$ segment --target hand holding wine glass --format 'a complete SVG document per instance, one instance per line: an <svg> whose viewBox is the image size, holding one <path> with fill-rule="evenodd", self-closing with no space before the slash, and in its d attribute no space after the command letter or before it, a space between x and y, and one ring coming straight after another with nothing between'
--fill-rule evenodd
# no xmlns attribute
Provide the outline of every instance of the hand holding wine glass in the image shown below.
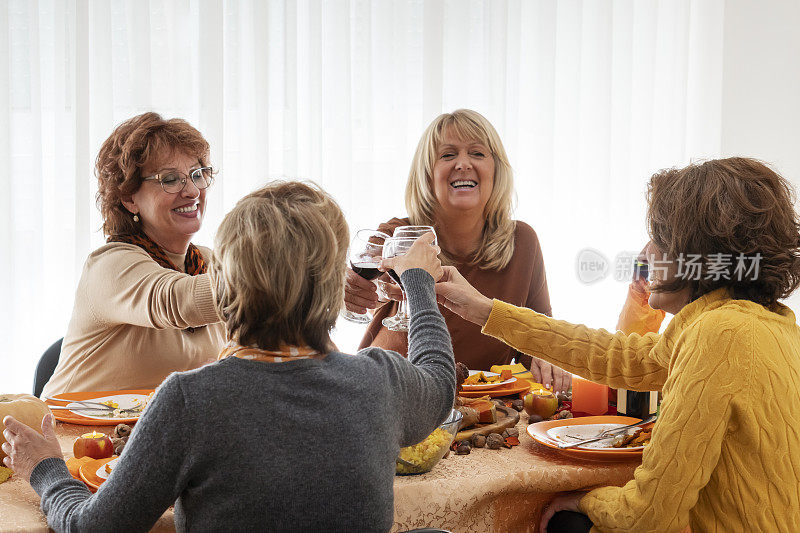
<svg viewBox="0 0 800 533"><path fill-rule="evenodd" d="M406 269L421 268L427 272L437 281L441 278L443 271L438 255L441 251L439 247L433 244L436 238L435 233L429 232L415 239L404 255L397 255L393 257L383 259L381 263L380 269L384 271L392 270L398 279Z"/></svg>
<svg viewBox="0 0 800 533"><path fill-rule="evenodd" d="M369 323L371 319L365 310L377 307L377 295L375 285L370 281L382 274L378 269L382 255L384 240L390 236L378 231L368 230L359 230L354 236L350 246L349 255L351 268L347 271L345 285L345 309L341 312L342 317L349 321L359 323Z"/></svg>
<svg viewBox="0 0 800 533"><path fill-rule="evenodd" d="M433 235L433 240L426 243L427 246L437 246L437 255L438 253L438 245L434 228L430 226L403 226L395 229L392 238L386 239L383 251L383 258L387 259L406 254L420 236L427 234ZM403 293L403 301L400 302L397 312L394 316L383 319L382 325L392 331L408 331L408 327L410 318L407 312L407 301ZM400 285L401 291L403 287L398 275L390 268L387 273Z"/></svg>

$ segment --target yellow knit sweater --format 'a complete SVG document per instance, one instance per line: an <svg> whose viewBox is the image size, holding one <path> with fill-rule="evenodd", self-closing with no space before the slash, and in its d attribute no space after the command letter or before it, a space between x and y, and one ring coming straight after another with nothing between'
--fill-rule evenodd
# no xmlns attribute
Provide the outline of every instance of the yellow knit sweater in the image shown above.
<svg viewBox="0 0 800 533"><path fill-rule="evenodd" d="M779 304L770 310L749 301L731 299L726 289L719 289L689 304L675 316L662 335L614 334L554 319L495 300L483 332L502 340L520 351L548 360L571 372L611 386L639 390L663 389L664 398L651 442L632 481L621 487L605 487L591 491L579 503L595 524L593 531L631 532L679 531L689 523L693 532L797 531L800 526L800 331L791 310Z"/></svg>

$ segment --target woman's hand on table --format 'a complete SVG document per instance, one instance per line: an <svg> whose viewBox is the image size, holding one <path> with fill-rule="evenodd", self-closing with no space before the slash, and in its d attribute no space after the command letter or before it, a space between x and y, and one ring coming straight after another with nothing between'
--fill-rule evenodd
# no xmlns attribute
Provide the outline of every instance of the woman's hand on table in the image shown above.
<svg viewBox="0 0 800 533"><path fill-rule="evenodd" d="M384 271L390 270L394 270L398 277L406 270L414 268L420 268L428 272L436 282L442 277L443 269L440 261L438 255L441 251L439 247L432 244L435 238L435 234L432 231L417 238L405 254L382 260L380 269Z"/></svg>
<svg viewBox="0 0 800 533"><path fill-rule="evenodd" d="M565 511L582 512L579 506L580 501L588 492L582 491L580 492L570 492L561 494L555 497L544 509L540 523L539 529L540 533L547 533L547 527L550 520L556 512Z"/></svg>
<svg viewBox="0 0 800 533"><path fill-rule="evenodd" d="M469 283L458 271L455 267L445 265L443 275L435 287L438 302L446 308L465 319L483 327L487 321L492 308L492 300L486 297L473 287Z"/></svg>
<svg viewBox="0 0 800 533"><path fill-rule="evenodd" d="M43 435L10 416L6 416L2 421L5 426L3 434L6 440L2 445L2 449L6 454L3 460L4 464L28 482L35 466L43 460L51 457L63 459L63 455L55 434L52 414L48 414L43 418L41 428Z"/></svg>
<svg viewBox="0 0 800 533"><path fill-rule="evenodd" d="M571 386L572 374L560 368L536 357L532 357L531 366L530 370L533 377L534 381L540 383L553 390L553 392L568 391Z"/></svg>

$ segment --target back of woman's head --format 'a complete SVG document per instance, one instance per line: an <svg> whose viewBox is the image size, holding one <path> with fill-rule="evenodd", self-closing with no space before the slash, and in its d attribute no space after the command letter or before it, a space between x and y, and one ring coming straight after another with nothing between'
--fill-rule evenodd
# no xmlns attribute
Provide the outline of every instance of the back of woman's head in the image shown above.
<svg viewBox="0 0 800 533"><path fill-rule="evenodd" d="M133 117L118 125L101 147L96 160L95 171L98 182L97 203L103 218L103 230L106 235L122 235L139 233L142 224L133 223L132 214L122 205L122 199L136 192L142 184L142 169L148 165L155 165L177 152L196 157L202 166L208 166L209 145L200 132L184 120L175 118L166 120L156 113L149 112Z"/></svg>
<svg viewBox="0 0 800 533"><path fill-rule="evenodd" d="M342 303L348 241L348 228L341 210L331 196L314 185L297 182L274 182L246 196L226 215L217 231L210 271L215 282L217 308L225 323L229 338L243 345L275 350L282 345L308 345L323 353L330 349L329 333L335 322Z"/></svg>
<svg viewBox="0 0 800 533"><path fill-rule="evenodd" d="M653 290L669 292L691 287L691 300L721 287L729 287L734 298L749 300L768 306L789 295L800 283L800 221L793 207L794 193L788 181L761 162L751 158L734 157L693 164L681 169L667 169L652 176L648 188L648 228L653 244L671 260L682 258L684 268L692 256L699 267L691 271L692 275L656 285ZM684 269L684 274L690 274L689 268Z"/></svg>
<svg viewBox="0 0 800 533"><path fill-rule="evenodd" d="M460 109L440 115L431 122L422 135L413 158L406 189L405 202L412 225L433 225L436 220L436 212L439 206L433 188L433 170L439 148L447 135L452 135L463 141L476 141L482 143L490 150L495 163L495 172L492 192L484 210L485 220L482 240L473 261L483 268L498 269L507 265L513 254L513 236L515 225L512 219L514 185L513 174L503 143L493 125L484 117L475 111L467 109Z"/></svg>

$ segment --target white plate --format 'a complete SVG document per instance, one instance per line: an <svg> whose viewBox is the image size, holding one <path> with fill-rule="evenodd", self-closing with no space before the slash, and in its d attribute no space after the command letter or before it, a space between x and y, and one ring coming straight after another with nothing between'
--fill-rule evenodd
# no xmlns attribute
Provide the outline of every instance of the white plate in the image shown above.
<svg viewBox="0 0 800 533"><path fill-rule="evenodd" d="M120 458L116 458L101 466L96 472L96 476L104 480L108 478L110 474L105 469L106 465L111 465L112 471L116 465L119 459Z"/></svg>
<svg viewBox="0 0 800 533"><path fill-rule="evenodd" d="M70 402L65 406L73 413L84 417L101 420L120 421L139 417L141 413L129 412L124 412L118 417L109 416L104 409L99 408L95 410L91 409L79 409L73 410L70 408L86 407L79 402ZM109 396L87 399L86 401L96 402L101 403L107 401L112 401L118 404L120 409L124 409L133 408L146 403L148 399L148 395L138 394L119 394Z"/></svg>
<svg viewBox="0 0 800 533"><path fill-rule="evenodd" d="M625 426L622 424L606 423L608 424L600 424L572 425L556 427L549 429L546 433L549 438L556 442L564 442L568 443L586 439L594 438L604 431L619 428ZM612 451L615 450L640 450L644 448L643 446L636 447L614 448L611 444L613 436L607 439L574 447L580 449L599 449ZM630 428L627 433L633 433L637 428Z"/></svg>
<svg viewBox="0 0 800 533"><path fill-rule="evenodd" d="M495 388L502 385L514 382L516 378L512 377L510 379L493 383L485 384L477 384L475 385L466 383L462 385L463 390L472 391L483 390L487 390ZM498 376L499 374L494 372L474 370L470 370L469 375L471 376L482 371L485 376Z"/></svg>

